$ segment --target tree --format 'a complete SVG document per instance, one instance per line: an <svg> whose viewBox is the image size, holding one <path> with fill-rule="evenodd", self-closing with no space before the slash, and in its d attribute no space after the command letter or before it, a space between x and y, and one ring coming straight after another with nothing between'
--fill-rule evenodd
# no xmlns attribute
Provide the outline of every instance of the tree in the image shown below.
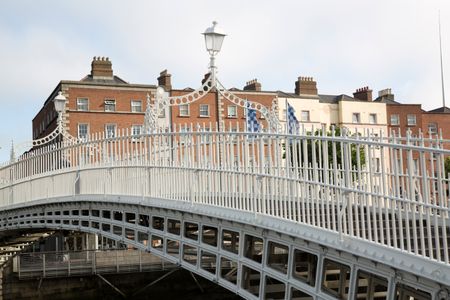
<svg viewBox="0 0 450 300"><path fill-rule="evenodd" d="M445 158L445 172L444 176L447 178L448 178L450 171L450 156L449 156Z"/></svg>
<svg viewBox="0 0 450 300"><path fill-rule="evenodd" d="M316 163L320 169L323 167L322 156L323 144L324 142L318 139L316 141L313 136L322 137L322 130L316 130L313 135L310 131L308 134L312 138L308 138L306 142L307 162L305 158L304 151L305 144L303 142L295 143L287 143L291 146L288 147L291 164L295 165L295 157L297 157L296 161L302 165L306 162L308 166ZM344 144L336 141L327 141L327 152L329 167L334 165L334 160L336 157L336 165L343 167L343 154ZM365 166L365 154L364 147L356 143L350 143L351 159L351 169ZM341 137L341 128L337 127L333 130L327 131L326 136L332 136ZM335 156L333 152L333 142L335 145ZM314 153L317 161L313 162ZM351 137L357 137L354 133ZM358 158L358 151L359 153L359 161ZM286 156L286 152L284 156Z"/></svg>

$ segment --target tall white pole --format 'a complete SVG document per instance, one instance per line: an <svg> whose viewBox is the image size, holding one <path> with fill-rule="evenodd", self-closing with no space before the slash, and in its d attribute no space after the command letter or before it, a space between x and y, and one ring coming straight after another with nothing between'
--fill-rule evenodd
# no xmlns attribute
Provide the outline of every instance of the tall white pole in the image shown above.
<svg viewBox="0 0 450 300"><path fill-rule="evenodd" d="M288 107L288 103L286 98L285 100L285 115L284 117L286 121L285 124L285 130L286 134L289 134L289 123L288 125L289 120L288 115L289 117Z"/></svg>
<svg viewBox="0 0 450 300"><path fill-rule="evenodd" d="M440 61L441 75L442 93L443 107L445 107L445 92L444 84L443 65L442 49L441 34L441 29L440 14L440 10L439 12L439 37L440 55Z"/></svg>

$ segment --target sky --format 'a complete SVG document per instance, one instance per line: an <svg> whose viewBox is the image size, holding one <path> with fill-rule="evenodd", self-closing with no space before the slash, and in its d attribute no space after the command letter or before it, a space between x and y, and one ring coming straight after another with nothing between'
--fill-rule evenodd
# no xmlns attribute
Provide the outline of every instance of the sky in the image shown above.
<svg viewBox="0 0 450 300"><path fill-rule="evenodd" d="M439 52L438 16L440 10L441 22L445 88L448 95L447 106L450 107L450 1L446 0L249 0L211 0L119 1L69 0L65 1L47 0L0 0L0 162L8 160L12 141L16 144L31 140L32 120L60 80L79 80L89 73L93 56L110 57L116 75L131 83L156 84L159 73L166 68L172 75L172 83L175 88L199 87L208 67L209 60L201 33L215 20L227 34L222 49L217 58L218 77L227 88L242 88L248 80L256 78L262 85L263 90L293 92L298 76L309 76L315 79L320 94L351 94L358 88L369 86L376 97L378 90L391 87L397 101L404 103L417 103L427 110L442 107L442 97Z"/></svg>

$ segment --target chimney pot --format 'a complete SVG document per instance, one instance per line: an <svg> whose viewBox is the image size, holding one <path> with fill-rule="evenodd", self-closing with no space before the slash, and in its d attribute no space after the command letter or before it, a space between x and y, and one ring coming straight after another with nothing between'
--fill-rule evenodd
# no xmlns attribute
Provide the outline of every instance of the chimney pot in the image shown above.
<svg viewBox="0 0 450 300"><path fill-rule="evenodd" d="M251 80L250 80L246 82L246 87L245 85L244 90L255 91L261 91L261 83L258 82L256 78Z"/></svg>
<svg viewBox="0 0 450 300"><path fill-rule="evenodd" d="M95 80L95 78L108 79L112 79L113 77L113 73L111 60L110 62L108 58L97 56L99 57L94 56L91 65L91 75Z"/></svg>
<svg viewBox="0 0 450 300"><path fill-rule="evenodd" d="M160 76L157 78L158 82L158 85L163 86L166 90L167 91L172 89L171 80L171 74L168 73L167 69L164 70L160 72Z"/></svg>
<svg viewBox="0 0 450 300"><path fill-rule="evenodd" d="M353 94L354 98L357 99L364 101L372 101L372 90L367 86L364 87L355 89L357 90Z"/></svg>
<svg viewBox="0 0 450 300"><path fill-rule="evenodd" d="M316 81L314 81L313 77L311 77L299 76L297 81L295 83L295 93L298 95L316 95L318 94Z"/></svg>
<svg viewBox="0 0 450 300"><path fill-rule="evenodd" d="M395 98L393 93L392 92L391 88L385 88L387 89L380 90L378 93L378 98L376 99L384 99L382 98L388 99L394 101Z"/></svg>

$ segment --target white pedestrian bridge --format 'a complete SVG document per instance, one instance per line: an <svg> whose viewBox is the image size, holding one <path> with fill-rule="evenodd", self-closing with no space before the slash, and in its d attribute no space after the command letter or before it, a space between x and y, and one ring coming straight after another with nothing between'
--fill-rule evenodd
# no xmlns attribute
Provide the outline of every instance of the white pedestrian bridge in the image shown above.
<svg viewBox="0 0 450 300"><path fill-rule="evenodd" d="M299 134L242 132L238 129L216 131L210 126L193 126L169 132L163 131L142 135L133 135L123 131L114 137L94 135L85 141L64 141L36 148L0 167L0 232L65 229L97 234L149 252L219 284L247 299L449 299L450 283L449 236L449 180L443 163L450 151L445 149L444 141L433 137L388 137L370 132L359 134L327 134L317 131L313 134L303 131Z"/></svg>

